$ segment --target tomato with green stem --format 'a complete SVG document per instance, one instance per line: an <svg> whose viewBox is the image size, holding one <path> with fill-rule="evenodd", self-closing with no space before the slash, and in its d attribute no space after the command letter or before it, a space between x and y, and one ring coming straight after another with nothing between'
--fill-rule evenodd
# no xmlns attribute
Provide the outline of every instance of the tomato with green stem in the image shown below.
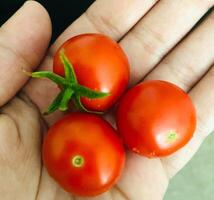
<svg viewBox="0 0 214 200"><path fill-rule="evenodd" d="M64 43L58 50L54 56L53 65L53 72L36 72L32 73L32 76L37 78L46 77L57 83L61 89L61 93L56 98L49 108L47 112L48 113L54 112L58 108L63 111L67 109L70 99L72 99L75 106L83 110L88 111L103 112L110 108L119 98L126 88L129 80L129 65L127 57L120 46L113 40L105 35L92 33L90 34L84 34L73 37Z"/></svg>
<svg viewBox="0 0 214 200"><path fill-rule="evenodd" d="M117 125L119 132L123 138L125 144L133 151L139 154L149 157L158 157L170 155L185 145L192 138L196 125L196 112L193 104L187 93L175 85L166 81L153 80L149 81L146 81L130 89L122 98L117 112Z"/></svg>
<svg viewBox="0 0 214 200"><path fill-rule="evenodd" d="M83 196L94 196L102 193L110 189L116 182L121 174L124 165L125 157L125 152L122 144L117 135L115 130L104 120L100 117L96 115L87 113L73 113L66 116L54 124L49 130L44 140L43 149L43 160L49 174L67 191L76 195Z"/></svg>

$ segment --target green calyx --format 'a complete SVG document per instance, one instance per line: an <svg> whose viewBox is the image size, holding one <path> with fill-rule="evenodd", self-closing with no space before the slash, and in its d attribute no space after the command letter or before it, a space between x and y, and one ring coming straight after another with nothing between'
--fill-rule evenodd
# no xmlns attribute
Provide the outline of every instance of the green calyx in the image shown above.
<svg viewBox="0 0 214 200"><path fill-rule="evenodd" d="M71 99L74 103L75 107L79 110L87 112L97 113L100 114L99 112L90 111L85 108L82 104L80 99L82 98L80 97L86 97L90 99L100 98L105 97L109 95L109 93L99 92L98 92L86 87L79 84L78 83L72 64L71 64L66 56L65 57L64 51L60 51L60 59L63 64L65 73L65 77L60 76L52 72L48 71L41 71L30 73L31 77L36 78L47 78L59 85L61 89L61 91L53 101L44 114L48 114L52 113L58 109L62 111L66 111L68 108L68 104Z"/></svg>

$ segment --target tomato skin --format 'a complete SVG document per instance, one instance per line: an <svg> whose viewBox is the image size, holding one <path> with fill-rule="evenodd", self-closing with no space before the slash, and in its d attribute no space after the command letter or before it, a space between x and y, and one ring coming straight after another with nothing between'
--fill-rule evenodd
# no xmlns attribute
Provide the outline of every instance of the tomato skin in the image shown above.
<svg viewBox="0 0 214 200"><path fill-rule="evenodd" d="M55 123L49 130L44 140L43 147L43 160L49 174L67 191L79 196L95 196L108 190L118 179L124 166L125 158L125 152L122 144L113 128L105 121L100 117L95 115L84 113L72 113ZM84 158L84 162L81 167L77 167L72 164L72 161L76 156L80 156Z"/></svg>
<svg viewBox="0 0 214 200"><path fill-rule="evenodd" d="M168 82L156 80L149 81L146 81L130 89L123 97L120 102L117 114L117 125L119 132L122 136L125 144L133 151L139 154L146 156L150 158L155 157L160 157L169 155L181 148L192 138L196 125L196 111L189 97L185 92L175 85Z"/></svg>
<svg viewBox="0 0 214 200"><path fill-rule="evenodd" d="M54 57L53 67L53 71L59 75L64 76L64 69L62 64L60 60L60 56L59 54L62 49L64 49L65 54L73 65L75 73L76 73L77 79L80 84L97 91L110 93L110 95L106 97L95 99L82 98L82 102L84 106L90 110L99 111L104 111L110 108L114 104L124 91L126 89L129 79L129 65L128 60L125 54L122 49L115 41L104 35L91 33L92 34L84 34L76 36L70 39L63 44L56 53Z"/></svg>

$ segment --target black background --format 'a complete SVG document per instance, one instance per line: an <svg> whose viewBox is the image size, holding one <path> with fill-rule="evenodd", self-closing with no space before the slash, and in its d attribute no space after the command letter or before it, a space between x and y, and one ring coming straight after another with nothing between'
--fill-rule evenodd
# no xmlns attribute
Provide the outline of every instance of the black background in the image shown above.
<svg viewBox="0 0 214 200"><path fill-rule="evenodd" d="M39 2L47 9L51 18L52 22L53 30L52 41L54 41L59 34L73 21L81 15L94 1L95 0L36 0ZM17 10L22 6L25 1L26 0L0 0L0 25L1 25Z"/></svg>
<svg viewBox="0 0 214 200"><path fill-rule="evenodd" d="M52 43L60 33L70 24L84 12L95 0L36 0L39 2L47 9L52 21L52 26L53 30L52 37ZM21 7L26 0L0 0L0 26L17 10ZM214 7L212 7L208 13L196 24L199 24L210 12L214 11Z"/></svg>

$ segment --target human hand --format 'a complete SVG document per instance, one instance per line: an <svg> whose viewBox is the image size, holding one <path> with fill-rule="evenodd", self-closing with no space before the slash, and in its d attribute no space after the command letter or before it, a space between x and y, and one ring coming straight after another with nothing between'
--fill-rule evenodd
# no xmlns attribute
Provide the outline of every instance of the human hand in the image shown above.
<svg viewBox="0 0 214 200"><path fill-rule="evenodd" d="M167 188L169 179L175 175L188 161L194 154L207 135L214 129L214 107L213 103L214 99L214 94L209 86L213 84L214 62L214 43L213 12L197 27L186 37L184 37L194 25L214 3L214 0L208 0L204 1L194 0L187 1L183 0L168 1L164 0L158 2L154 0L148 1L134 1L98 0L77 20L60 36L50 49L46 58L41 65L39 69L51 69L52 61L52 57L57 48L67 39L74 35L87 32L100 32L108 35L118 41L127 54L131 65L131 77L130 86L144 79L160 79L172 82L178 85L190 94L197 111L198 119L198 125L194 136L188 145L173 155L159 159L148 159L129 152L127 156L127 160L124 172L119 182L111 191L94 198L86 198L74 197L60 189L54 181L50 178L41 164L39 150L40 152L38 130L32 131L29 127L24 130L31 130L29 134L25 132L19 140L15 139L14 141L25 141L26 146L24 151L30 150L31 154L31 159L26 159L28 164L20 165L19 170L13 168L12 172L8 171L7 177L11 177L4 186L4 190L1 194L13 195L8 191L14 178L24 174L26 186L31 188L32 199L63 199L118 200L138 200L142 199L155 200L162 199ZM23 90L36 104L43 111L56 94L58 90L57 86L46 80L31 80ZM23 147L19 147L16 154L11 154L10 148L3 150L8 153L8 158L13 158L15 163L20 163L24 155L22 154L17 157L17 152L22 151ZM23 185L18 186L13 184L13 189L17 187L15 198L19 194L26 195L19 199L30 199ZM46 118L47 123L51 124L60 117L61 113L58 113ZM8 140L0 140L11 146L13 135L7 136L6 131L4 137ZM33 116L22 116L22 121L27 119L38 123L38 117ZM9 170L9 163L3 163L3 171ZM5 103L12 95L0 99ZM29 2L28 6L35 6L36 2ZM28 106L32 113L36 113L32 106ZM41 7L37 7L34 12L41 11ZM20 80L25 79L20 74ZM20 134L23 129L18 129ZM14 113L14 109L10 109L12 113ZM14 199L8 196L6 199ZM6 108L10 108L10 103ZM11 83L7 84L11 87ZM150 10L153 5L155 6Z"/></svg>

